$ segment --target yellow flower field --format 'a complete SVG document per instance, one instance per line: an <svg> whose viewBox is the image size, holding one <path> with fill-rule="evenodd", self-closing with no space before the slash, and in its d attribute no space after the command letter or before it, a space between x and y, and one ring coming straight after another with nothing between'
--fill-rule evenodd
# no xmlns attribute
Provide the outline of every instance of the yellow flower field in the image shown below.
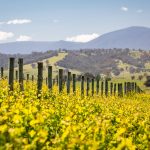
<svg viewBox="0 0 150 150"><path fill-rule="evenodd" d="M96 95L92 97L81 97L79 91L77 91L76 95L72 94L68 95L64 92L59 95L58 91L56 86L51 93L44 84L41 100L37 98L36 89L36 83L29 82L24 84L26 90L22 93L19 92L19 87L17 83L15 83L15 88L12 93L8 93L8 85L6 80L4 80L0 82L0 150L11 149L23 150L46 149L54 149L58 150L65 149L72 149L76 150L80 149L91 150L103 150L107 149L118 150L146 150L150 149L150 95L143 94L139 94L121 98L112 96L107 98Z"/></svg>

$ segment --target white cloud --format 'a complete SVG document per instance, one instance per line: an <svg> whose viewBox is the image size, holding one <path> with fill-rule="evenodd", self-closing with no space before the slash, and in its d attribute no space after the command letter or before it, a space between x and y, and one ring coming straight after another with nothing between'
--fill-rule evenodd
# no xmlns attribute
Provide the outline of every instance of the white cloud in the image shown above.
<svg viewBox="0 0 150 150"><path fill-rule="evenodd" d="M128 8L124 6L120 8L122 9L120 10L127 12L128 10Z"/></svg>
<svg viewBox="0 0 150 150"><path fill-rule="evenodd" d="M0 41L3 40L8 40L6 39L11 38L15 35L11 32L6 32L0 31Z"/></svg>
<svg viewBox="0 0 150 150"><path fill-rule="evenodd" d="M137 13L143 13L143 11L144 10L141 9L137 10Z"/></svg>
<svg viewBox="0 0 150 150"><path fill-rule="evenodd" d="M83 34L71 37L67 37L66 40L66 41L79 42L84 42L82 43L90 41L98 37L100 35L96 33L92 33L94 34Z"/></svg>
<svg viewBox="0 0 150 150"><path fill-rule="evenodd" d="M32 38L29 36L24 35L20 35L18 39L15 40L18 41L30 41Z"/></svg>
<svg viewBox="0 0 150 150"><path fill-rule="evenodd" d="M9 25L10 24L15 24L13 25L18 24L25 24L33 22L32 21L28 19L13 19L15 20L10 20L7 22L5 23Z"/></svg>

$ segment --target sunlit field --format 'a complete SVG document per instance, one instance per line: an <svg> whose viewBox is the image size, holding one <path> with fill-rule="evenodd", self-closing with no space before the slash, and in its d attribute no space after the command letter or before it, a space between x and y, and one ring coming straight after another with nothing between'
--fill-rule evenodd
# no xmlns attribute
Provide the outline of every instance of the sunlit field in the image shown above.
<svg viewBox="0 0 150 150"><path fill-rule="evenodd" d="M146 150L150 149L150 95L144 94L137 94L121 97L101 97L100 94L88 97L80 95L80 86L77 87L77 92L68 95L65 88L63 93L59 94L57 85L53 87L53 91L49 91L46 85L43 85L43 89L40 98L37 99L36 82L29 82L24 83L24 92L20 93L18 83L15 83L14 92L8 92L8 85L6 80L1 80L0 83L0 150L11 149L82 149L91 150L101 149L99 150L107 149L122 150L120 149L129 150Z"/></svg>

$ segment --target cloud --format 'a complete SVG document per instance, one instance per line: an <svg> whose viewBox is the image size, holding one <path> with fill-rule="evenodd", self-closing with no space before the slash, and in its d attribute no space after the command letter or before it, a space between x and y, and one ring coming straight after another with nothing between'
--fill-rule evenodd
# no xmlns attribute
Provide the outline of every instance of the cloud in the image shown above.
<svg viewBox="0 0 150 150"><path fill-rule="evenodd" d="M13 19L15 20L10 20L5 23L9 25L11 24L15 24L13 25L20 24L25 24L33 22L32 21L28 19Z"/></svg>
<svg viewBox="0 0 150 150"><path fill-rule="evenodd" d="M137 13L143 13L143 11L144 10L141 9L137 10Z"/></svg>
<svg viewBox="0 0 150 150"><path fill-rule="evenodd" d="M82 43L90 41L98 37L100 35L96 33L92 33L94 34L83 34L71 37L67 37L66 40L66 41L79 42L84 42Z"/></svg>
<svg viewBox="0 0 150 150"><path fill-rule="evenodd" d="M11 32L6 32L0 31L0 41L3 40L8 40L6 39L11 38L15 35Z"/></svg>
<svg viewBox="0 0 150 150"><path fill-rule="evenodd" d="M122 9L120 10L127 12L128 10L128 8L124 6L120 8Z"/></svg>
<svg viewBox="0 0 150 150"><path fill-rule="evenodd" d="M20 35L18 39L15 40L18 41L30 41L32 38L29 36L24 35Z"/></svg>

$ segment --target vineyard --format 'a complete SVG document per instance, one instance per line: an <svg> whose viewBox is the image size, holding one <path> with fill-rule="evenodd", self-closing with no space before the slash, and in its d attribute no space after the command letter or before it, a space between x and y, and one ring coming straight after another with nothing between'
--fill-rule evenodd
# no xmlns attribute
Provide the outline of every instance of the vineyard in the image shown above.
<svg viewBox="0 0 150 150"><path fill-rule="evenodd" d="M88 149L96 150L98 149L102 150L105 149L132 150L136 149L143 150L150 149L150 96L144 93L135 82L116 83L106 80L101 80L98 78L89 79L82 76L78 82L75 74L68 73L67 79L64 79L63 74L63 70L59 68L59 73L58 78L54 79L52 73L52 67L48 66L48 74L46 82L43 82L43 67L42 63L38 62L38 75L36 81L33 75L31 80L29 79L29 75L27 75L27 80L24 80L23 71L23 59L18 60L19 66L18 71L16 75L16 79L14 79L14 58L10 58L9 72L9 76L8 80L3 77L3 69L1 69L0 92L0 149L4 150L7 149L24 149L28 150L33 149Z"/></svg>

